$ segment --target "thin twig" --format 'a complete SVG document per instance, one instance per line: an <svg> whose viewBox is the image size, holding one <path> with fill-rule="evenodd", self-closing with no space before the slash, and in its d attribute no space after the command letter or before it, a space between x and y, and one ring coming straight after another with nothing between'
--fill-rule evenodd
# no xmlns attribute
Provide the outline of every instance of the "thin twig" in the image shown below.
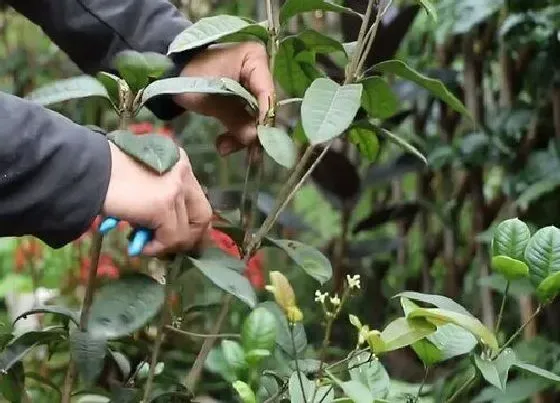
<svg viewBox="0 0 560 403"><path fill-rule="evenodd" d="M509 291L510 285L510 281L508 280L504 291L504 295L503 295L501 304L497 320L495 328L495 333L499 333L498 332L500 328L507 299Z"/></svg>
<svg viewBox="0 0 560 403"><path fill-rule="evenodd" d="M150 398L152 390L154 377L159 355L164 338L165 332L165 328L167 320L171 307L170 299L174 281L178 275L183 260L181 255L174 258L174 260L170 269L167 274L166 278L164 304L161 312L152 354L149 366L149 371L145 386L143 402L148 402Z"/></svg>
<svg viewBox="0 0 560 403"><path fill-rule="evenodd" d="M463 384L460 388L456 390L453 394L446 402L447 403L451 403L457 399L463 392L469 388L476 379L476 372L474 372L468 380L468 381Z"/></svg>
<svg viewBox="0 0 560 403"><path fill-rule="evenodd" d="M375 1L374 0L370 0L360 28L360 30L357 41L356 51L354 56L350 62L348 70L346 74L346 80L353 80L355 77L356 69L359 63L361 55L364 49L365 41L364 41L369 23L372 14Z"/></svg>
<svg viewBox="0 0 560 403"><path fill-rule="evenodd" d="M542 311L543 305L539 304L535 312L528 318L526 322L522 324L520 328L514 333L500 349L496 355L497 356L498 356L508 347L513 343L518 336L522 333L526 326L532 322L540 313Z"/></svg>
<svg viewBox="0 0 560 403"><path fill-rule="evenodd" d="M290 330L290 334L292 345L293 350L294 348L294 359L296 372L300 386L302 394L303 400L305 402L307 402L304 385L303 386L303 382L299 368L297 351L294 334L294 326L292 323L289 328Z"/></svg>
<svg viewBox="0 0 560 403"><path fill-rule="evenodd" d="M165 329L169 331L186 337L207 338L241 338L240 334L230 333L206 334L187 331L180 329L178 329L170 325L165 325Z"/></svg>
<svg viewBox="0 0 560 403"><path fill-rule="evenodd" d="M367 59L367 57L370 53L374 44L379 26L382 20L392 4L392 0L388 0L386 5L383 9L378 11L375 22L371 28L371 34L367 36L369 36L365 49L362 54L359 62L356 68L355 75L360 76L364 64Z"/></svg>
<svg viewBox="0 0 560 403"><path fill-rule="evenodd" d="M420 397L421 397L422 391L426 383L429 373L429 367L427 366L425 366L425 371L423 379L421 384L418 390L417 395L416 401L419 401Z"/></svg>

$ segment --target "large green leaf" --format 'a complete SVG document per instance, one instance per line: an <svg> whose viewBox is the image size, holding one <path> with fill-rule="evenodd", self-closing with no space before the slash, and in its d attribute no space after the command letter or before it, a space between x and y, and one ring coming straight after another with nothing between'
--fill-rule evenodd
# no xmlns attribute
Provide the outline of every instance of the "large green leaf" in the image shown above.
<svg viewBox="0 0 560 403"><path fill-rule="evenodd" d="M304 45L297 37L289 37L280 42L276 58L274 69L274 76L276 80L289 96L302 97L307 89L315 79L322 77L322 73L312 64L298 58L298 55Z"/></svg>
<svg viewBox="0 0 560 403"><path fill-rule="evenodd" d="M0 393L8 402L19 403L23 401L22 396L25 392L25 377L23 364L21 362L17 362L13 367L6 371L3 371L0 377ZM26 400L29 401L29 396Z"/></svg>
<svg viewBox="0 0 560 403"><path fill-rule="evenodd" d="M275 317L270 311L263 307L259 307L254 310L251 313L243 323L241 336L242 343L246 351L255 350L263 350L272 351L276 341L276 336L278 325Z"/></svg>
<svg viewBox="0 0 560 403"><path fill-rule="evenodd" d="M341 86L330 79L326 78L319 78L312 83L305 93L302 103L301 109L301 113L303 128L311 144L319 144L330 140L340 135L350 126L356 115L360 107L362 91L362 86L358 84L349 84Z"/></svg>
<svg viewBox="0 0 560 403"><path fill-rule="evenodd" d="M560 271L560 230L552 225L538 230L532 237L529 242L525 251L525 261L529 267L529 276L534 286L538 286L545 278Z"/></svg>
<svg viewBox="0 0 560 403"><path fill-rule="evenodd" d="M367 386L360 382L355 380L352 380L344 382L334 376L327 370L326 372L336 385L341 388L347 398L348 397L353 403L372 403L376 400L372 396L370 391Z"/></svg>
<svg viewBox="0 0 560 403"><path fill-rule="evenodd" d="M393 351L410 345L435 332L437 328L427 321L422 319L417 320L401 317L389 323L381 333L380 337L384 344L384 351Z"/></svg>
<svg viewBox="0 0 560 403"><path fill-rule="evenodd" d="M322 54L326 54L334 52L344 52L344 48L340 42L328 36L314 30L305 30L298 34L297 34L296 38L304 44L307 50L318 53Z"/></svg>
<svg viewBox="0 0 560 403"><path fill-rule="evenodd" d="M257 109L257 100L243 87L235 81L225 77L219 78L193 77L175 77L155 81L147 86L142 94L142 99L141 103L145 104L148 100L161 95L169 95L185 93L217 94L228 96L238 96L245 100L253 109Z"/></svg>
<svg viewBox="0 0 560 403"><path fill-rule="evenodd" d="M91 97L100 97L109 99L109 95L105 87L96 79L90 76L80 76L54 82L43 87L36 89L26 96L27 99L45 106L65 101L76 99Z"/></svg>
<svg viewBox="0 0 560 403"><path fill-rule="evenodd" d="M348 368L351 380L356 381L366 386L369 391L371 396L375 399L382 399L386 398L389 392L390 384L390 379L388 374L384 367L377 358L373 357L371 353L361 352L362 353L352 355L348 362Z"/></svg>
<svg viewBox="0 0 560 403"><path fill-rule="evenodd" d="M287 0L281 8L280 11L280 20L281 24L285 23L292 17L298 14L316 10L348 13L360 15L350 8L341 6L332 2L323 0L308 0L304 1L300 0Z"/></svg>
<svg viewBox="0 0 560 403"><path fill-rule="evenodd" d="M173 62L165 55L153 52L146 52L142 53L132 50L124 50L117 54L113 62L120 75L127 83L132 90L136 92L143 88L149 83L150 79L158 79L167 71L173 67Z"/></svg>
<svg viewBox="0 0 560 403"><path fill-rule="evenodd" d="M76 363L77 369L85 383L89 385L94 384L103 369L107 348L107 340L102 338L93 338L90 333L77 330L70 333L70 349L72 358Z"/></svg>
<svg viewBox="0 0 560 403"><path fill-rule="evenodd" d="M529 269L526 263L522 261L505 256L493 256L491 262L492 270L503 275L507 279L511 281L527 277L529 273Z"/></svg>
<svg viewBox="0 0 560 403"><path fill-rule="evenodd" d="M386 80L380 77L370 77L360 82L363 86L361 105L368 113L372 118L386 119L394 115L398 111L399 105L399 101L397 97Z"/></svg>
<svg viewBox="0 0 560 403"><path fill-rule="evenodd" d="M205 364L205 368L209 371L216 374L220 375L223 379L229 382L233 382L237 380L237 376L234 370L230 367L225 359L221 346L219 346L212 349L208 355Z"/></svg>
<svg viewBox="0 0 560 403"><path fill-rule="evenodd" d="M108 137L119 149L159 174L162 174L172 169L180 158L179 148L172 139L156 134L146 134L139 136L124 130L117 130L109 134Z"/></svg>
<svg viewBox="0 0 560 403"><path fill-rule="evenodd" d="M447 297L439 295L431 294L427 294L409 291L405 291L394 296L394 298L405 298L413 300L422 302L433 305L439 308L459 313L468 316L473 316L465 308L451 299Z"/></svg>
<svg viewBox="0 0 560 403"><path fill-rule="evenodd" d="M514 218L503 221L496 227L492 241L493 256L506 256L518 260L523 261L525 250L531 237L531 233L527 225L522 221L517 218Z"/></svg>
<svg viewBox="0 0 560 403"><path fill-rule="evenodd" d="M26 354L30 352L35 346L63 340L64 334L61 328L60 328L41 331L30 331L22 334L8 343L0 354L0 374L9 371L13 366L24 358Z"/></svg>
<svg viewBox="0 0 560 403"><path fill-rule="evenodd" d="M438 330L433 334L427 337L428 340L434 344L443 355L442 359L446 360L456 356L470 353L475 347L477 343L477 339L470 332L459 326L454 324L447 324L438 327Z"/></svg>
<svg viewBox="0 0 560 403"><path fill-rule="evenodd" d="M422 339L410 345L411 347L419 358L423 363L426 367L430 367L444 360L444 356L442 351L430 341L426 339Z"/></svg>
<svg viewBox="0 0 560 403"><path fill-rule="evenodd" d="M309 275L315 279L322 285L332 277L332 267L330 261L319 251L313 247L298 241L290 240L285 240L269 239L273 244L287 253L289 257Z"/></svg>
<svg viewBox="0 0 560 403"><path fill-rule="evenodd" d="M294 142L284 130L278 128L259 125L257 128L258 136L260 142L267 154L275 161L279 164L287 168L290 168L294 166L297 159L297 148Z"/></svg>
<svg viewBox="0 0 560 403"><path fill-rule="evenodd" d="M418 308L413 310L408 314L407 318L425 318L438 326L450 323L457 325L464 328L469 331L481 341L494 351L498 351L499 348L498 343L494 334L476 318L470 315L466 315L444 309L436 308Z"/></svg>
<svg viewBox="0 0 560 403"><path fill-rule="evenodd" d="M14 323L21 319L25 319L27 316L35 314L44 313L48 313L65 318L69 319L77 325L79 324L79 316L77 312L69 308L62 306L57 306L53 305L51 306L41 306L37 307L18 315L14 321Z"/></svg>
<svg viewBox="0 0 560 403"><path fill-rule="evenodd" d="M510 349L506 349L494 360L485 359L475 354L475 364L485 379L491 384L501 390L505 389L507 383L509 371L512 365L516 364L517 358L514 352Z"/></svg>
<svg viewBox="0 0 560 403"><path fill-rule="evenodd" d="M120 88L119 90L121 80L118 76L105 72L100 72L96 75L97 79L106 89L110 99L115 105L119 105L120 101Z"/></svg>
<svg viewBox="0 0 560 403"><path fill-rule="evenodd" d="M413 82L426 89L433 95L449 105L453 110L466 116L470 116L468 111L459 99L456 98L445 86L441 81L424 76L410 67L405 63L399 60L390 60L388 61L382 62L374 66L374 70L386 74L391 73L405 79Z"/></svg>
<svg viewBox="0 0 560 403"><path fill-rule="evenodd" d="M133 274L124 276L119 279L105 285L96 293L90 310L88 331L94 338L105 339L118 338L132 333L142 327L159 312L164 303L164 286L149 276L141 274Z"/></svg>
<svg viewBox="0 0 560 403"><path fill-rule="evenodd" d="M259 304L259 307L263 307L274 315L277 325L277 332L276 343L289 357L293 359L297 356L300 356L305 350L307 346L307 339L304 326L301 322L296 323L293 328L295 345L295 350L293 346L290 331L290 326L281 308L274 302L269 301Z"/></svg>
<svg viewBox="0 0 560 403"><path fill-rule="evenodd" d="M218 16L206 17L201 19L192 25L188 27L175 38L170 45L167 54L179 53L206 45L216 41L227 35L230 35L240 31L252 24L239 17L227 15L220 15Z"/></svg>
<svg viewBox="0 0 560 403"><path fill-rule="evenodd" d="M247 363L245 357L245 353L242 347L238 342L230 340L222 340L221 345L223 356L227 363L229 367L233 369L234 371L239 372L243 370L247 367Z"/></svg>
<svg viewBox="0 0 560 403"><path fill-rule="evenodd" d="M217 286L229 293L235 296L251 307L255 307L257 299L255 292L248 279L244 275L234 268L226 267L222 259L217 259L209 257L203 257L199 259L189 258L197 269Z"/></svg>

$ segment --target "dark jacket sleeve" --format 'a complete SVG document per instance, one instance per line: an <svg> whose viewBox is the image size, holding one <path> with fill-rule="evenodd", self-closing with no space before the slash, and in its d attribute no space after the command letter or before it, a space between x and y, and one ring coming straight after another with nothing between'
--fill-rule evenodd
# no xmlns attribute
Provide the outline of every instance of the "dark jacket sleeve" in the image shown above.
<svg viewBox="0 0 560 403"><path fill-rule="evenodd" d="M28 101L4 93L0 93L0 186L0 236L34 235L56 249L81 235L100 211L106 195L111 171L111 160L108 142L102 135L76 124L59 114Z"/></svg>
<svg viewBox="0 0 560 403"><path fill-rule="evenodd" d="M148 51L165 54L174 37L191 24L168 0L7 0L10 5L40 27L78 66L81 70L89 74L112 70L112 60L119 51L130 49L141 52ZM162 96L147 105L158 118L166 120L173 118L184 110L173 102L171 96ZM176 67L168 76L176 74L192 55L192 51L174 56Z"/></svg>

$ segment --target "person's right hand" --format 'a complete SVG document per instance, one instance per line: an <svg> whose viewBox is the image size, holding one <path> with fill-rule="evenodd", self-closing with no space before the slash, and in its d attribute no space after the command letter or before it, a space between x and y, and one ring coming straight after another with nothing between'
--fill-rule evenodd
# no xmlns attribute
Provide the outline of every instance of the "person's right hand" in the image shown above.
<svg viewBox="0 0 560 403"><path fill-rule="evenodd" d="M144 248L142 254L149 256L164 256L170 253L192 250L207 236L212 216L212 209L193 173L189 160L182 148L180 148L180 159L170 171L160 176L146 169L111 143L110 144L112 163L110 181L102 213L128 222L132 225L154 230L154 237Z"/></svg>

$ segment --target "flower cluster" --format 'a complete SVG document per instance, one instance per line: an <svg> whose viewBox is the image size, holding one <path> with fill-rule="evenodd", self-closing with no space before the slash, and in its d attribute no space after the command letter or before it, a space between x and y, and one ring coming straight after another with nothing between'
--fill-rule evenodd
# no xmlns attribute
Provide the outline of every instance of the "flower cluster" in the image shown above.
<svg viewBox="0 0 560 403"><path fill-rule="evenodd" d="M324 310L327 317L333 317L337 316L349 292L355 289L361 289L360 279L360 275L355 275L353 276L347 275L347 280L348 286L342 298L342 300L336 292L332 297L329 293L323 293L319 290L315 290L315 301L321 304ZM329 302L333 309L332 310L328 309L326 302L328 297Z"/></svg>

